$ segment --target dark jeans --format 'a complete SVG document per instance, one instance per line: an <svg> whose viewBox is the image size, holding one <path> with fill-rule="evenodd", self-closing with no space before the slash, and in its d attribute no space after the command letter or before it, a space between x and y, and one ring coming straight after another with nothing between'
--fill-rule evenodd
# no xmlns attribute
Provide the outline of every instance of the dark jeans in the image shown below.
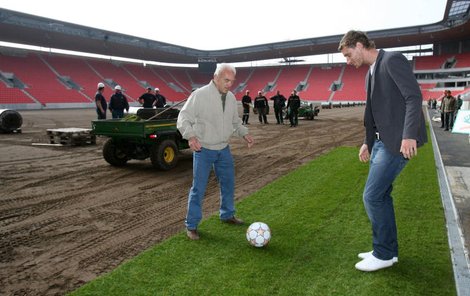
<svg viewBox="0 0 470 296"><path fill-rule="evenodd" d="M99 120L100 119L106 119L106 109L104 113L100 113L102 112L98 109L96 109L97 115Z"/></svg>
<svg viewBox="0 0 470 296"><path fill-rule="evenodd" d="M396 178L408 162L401 154L397 155L390 153L381 140L376 140L373 147L371 155L369 172L363 195L364 206L372 226L373 254L376 258L383 260L389 260L394 257L398 257L398 249L397 232L393 202L391 194L393 188L392 184Z"/></svg>
<svg viewBox="0 0 470 296"><path fill-rule="evenodd" d="M113 111L112 109L112 117L113 119L118 118L123 118L124 116L124 110L118 110L114 109Z"/></svg>
<svg viewBox="0 0 470 296"><path fill-rule="evenodd" d="M258 110L258 114L259 122L262 123L264 122L265 124L267 123L266 108L267 107L263 107L261 108L257 108Z"/></svg>
<svg viewBox="0 0 470 296"><path fill-rule="evenodd" d="M446 112L445 115L445 129L451 129L453 128L454 116L454 112Z"/></svg>
<svg viewBox="0 0 470 296"><path fill-rule="evenodd" d="M278 124L283 123L283 113L282 108L276 107L274 108L275 112L275 116Z"/></svg>
<svg viewBox="0 0 470 296"><path fill-rule="evenodd" d="M291 109L289 113L289 118L291 126L297 126L298 124L298 109Z"/></svg>
<svg viewBox="0 0 470 296"><path fill-rule="evenodd" d="M242 121L244 124L248 124L249 117L249 113L250 109L249 107L243 107L243 114Z"/></svg>

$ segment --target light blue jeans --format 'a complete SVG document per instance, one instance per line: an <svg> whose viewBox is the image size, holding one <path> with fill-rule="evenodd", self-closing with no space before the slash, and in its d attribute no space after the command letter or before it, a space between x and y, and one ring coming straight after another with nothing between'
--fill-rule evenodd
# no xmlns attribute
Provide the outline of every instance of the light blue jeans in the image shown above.
<svg viewBox="0 0 470 296"><path fill-rule="evenodd" d="M382 141L376 140L372 149L369 172L363 195L364 205L372 227L373 249L373 255L377 258L383 260L389 260L398 255L398 251L397 230L392 196L391 195L393 188L392 184L396 178L405 166L408 161L401 155L394 155L388 151Z"/></svg>
<svg viewBox="0 0 470 296"><path fill-rule="evenodd" d="M234 191L235 181L234 164L232 155L229 146L221 150L211 150L204 148L198 152L193 152L193 182L189 193L188 202L187 214L185 222L187 229L192 230L196 229L202 218L202 205L209 176L213 167L219 184L221 200L219 214L221 220L225 220L231 218L235 214L234 201Z"/></svg>

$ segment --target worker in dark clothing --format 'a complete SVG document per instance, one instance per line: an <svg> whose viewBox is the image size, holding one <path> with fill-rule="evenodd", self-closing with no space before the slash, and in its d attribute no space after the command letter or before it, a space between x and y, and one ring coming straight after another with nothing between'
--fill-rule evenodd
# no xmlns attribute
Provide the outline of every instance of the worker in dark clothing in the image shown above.
<svg viewBox="0 0 470 296"><path fill-rule="evenodd" d="M242 124L246 125L250 124L248 122L249 119L250 107L252 107L252 100L250 96L249 97L250 91L248 90L246 90L246 92L244 96L242 97L243 115L242 120Z"/></svg>
<svg viewBox="0 0 470 296"><path fill-rule="evenodd" d="M123 118L124 116L124 108L128 113L129 109L129 105L126 97L122 94L120 85L116 85L115 88L115 92L111 97L109 104L109 109L112 114L112 119L119 118Z"/></svg>
<svg viewBox="0 0 470 296"><path fill-rule="evenodd" d="M156 101L155 106L158 108L163 108L166 104L166 99L160 92L159 88L155 88L155 95L157 100Z"/></svg>
<svg viewBox="0 0 470 296"><path fill-rule="evenodd" d="M277 94L269 99L272 100L273 100L274 109L275 113L276 121L277 119L277 124L284 124L283 119L283 109L285 106L286 99L281 93L280 95L280 91L277 91Z"/></svg>
<svg viewBox="0 0 470 296"><path fill-rule="evenodd" d="M261 123L268 124L267 119L267 115L266 117L268 106L268 102L267 98L264 95L263 96L261 91L258 91L258 96L255 98L254 103L254 108L256 108L258 113L259 122Z"/></svg>
<svg viewBox="0 0 470 296"><path fill-rule="evenodd" d="M104 84L100 82L97 86L97 91L95 95L96 113L97 111L98 119L106 119L107 102L103 94L105 88Z"/></svg>
<svg viewBox="0 0 470 296"><path fill-rule="evenodd" d="M139 97L139 103L142 104L143 108L153 108L155 104L157 99L155 95L152 93L152 89L151 87L147 87L147 92L143 94Z"/></svg>
<svg viewBox="0 0 470 296"><path fill-rule="evenodd" d="M289 96L287 107L289 111L288 110L289 113L290 127L294 127L298 125L298 110L300 107L300 98L297 94L297 90L293 90L293 91L290 97Z"/></svg>

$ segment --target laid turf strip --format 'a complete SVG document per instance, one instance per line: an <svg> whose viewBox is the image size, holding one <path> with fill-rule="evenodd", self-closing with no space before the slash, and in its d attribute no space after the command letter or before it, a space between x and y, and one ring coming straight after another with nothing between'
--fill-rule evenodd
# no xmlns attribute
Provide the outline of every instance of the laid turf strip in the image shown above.
<svg viewBox="0 0 470 296"><path fill-rule="evenodd" d="M244 226L234 226L221 223L216 214L199 225L201 241L190 241L181 233L150 249L111 272L87 284L71 295L455 295L455 285L451 263L444 218L431 144L419 149L419 155L410 161L395 183L393 194L397 219L400 249L399 262L390 268L372 273L365 273L355 270L354 265L358 260L357 253L371 250L371 234L370 225L362 204L362 193L368 170L368 164L359 163L357 155L358 148L342 147L318 158L272 183L237 204L237 214L248 223ZM272 240L266 248L256 248L249 245L244 235L248 224L259 220L268 224L272 232Z"/></svg>

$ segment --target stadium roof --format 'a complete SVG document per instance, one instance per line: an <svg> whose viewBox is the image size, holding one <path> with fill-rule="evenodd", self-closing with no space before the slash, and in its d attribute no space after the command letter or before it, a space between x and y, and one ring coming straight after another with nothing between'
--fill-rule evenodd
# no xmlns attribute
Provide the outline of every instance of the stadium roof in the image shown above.
<svg viewBox="0 0 470 296"><path fill-rule="evenodd" d="M338 43L343 35L335 35L242 47L220 50L200 50L133 36L60 21L0 8L0 41L67 50L150 61L181 64L195 64L201 61L229 62L230 63L305 56L336 53ZM470 39L470 25L469 21L470 0L448 0L445 11L443 20L434 24L373 31L368 32L369 37L374 40L378 47L386 48L440 43Z"/></svg>

